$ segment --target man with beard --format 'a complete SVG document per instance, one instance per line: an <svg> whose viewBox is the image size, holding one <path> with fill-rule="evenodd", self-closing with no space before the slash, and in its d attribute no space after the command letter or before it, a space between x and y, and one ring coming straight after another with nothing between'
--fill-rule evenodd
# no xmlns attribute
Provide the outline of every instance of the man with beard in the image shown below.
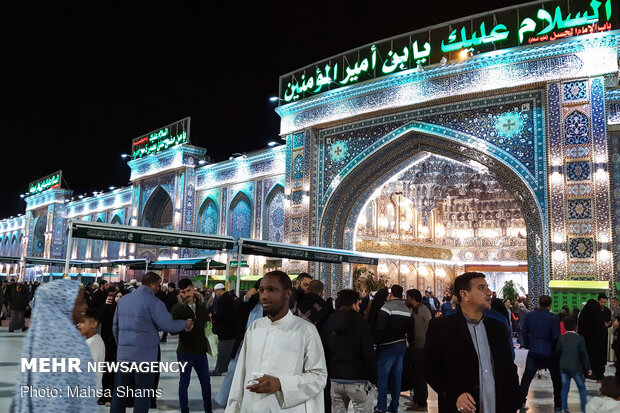
<svg viewBox="0 0 620 413"><path fill-rule="evenodd" d="M211 398L211 390L207 354L207 340L204 333L205 324L208 320L208 313L202 295L196 292L190 279L184 278L179 281L178 296L178 302L170 309L173 319L178 320L194 319L194 328L189 331L180 331L179 336L179 343L177 349L177 361L182 362L187 362L185 369L180 373L179 390L179 402L182 413L189 413L188 392L192 368L195 370L201 385L204 411L210 413L212 409Z"/></svg>
<svg viewBox="0 0 620 413"><path fill-rule="evenodd" d="M98 283L93 283L93 287L96 285L96 290L92 292L91 296L90 307L98 308L98 309L102 308L106 301L107 297L107 280L102 280Z"/></svg>
<svg viewBox="0 0 620 413"><path fill-rule="evenodd" d="M259 412L324 413L323 390L326 384L327 374L325 359L321 340L315 327L310 323L292 314L288 307L292 288L291 280L285 272L273 271L266 274L261 281L259 289L260 302L267 317L259 318L248 327L237 364L225 413L248 412Z"/></svg>
<svg viewBox="0 0 620 413"><path fill-rule="evenodd" d="M289 309L290 307L294 313L297 307L298 302L303 298L303 296L308 290L312 277L307 273L303 272L298 275L295 283L295 287L291 293L291 297L289 301Z"/></svg>

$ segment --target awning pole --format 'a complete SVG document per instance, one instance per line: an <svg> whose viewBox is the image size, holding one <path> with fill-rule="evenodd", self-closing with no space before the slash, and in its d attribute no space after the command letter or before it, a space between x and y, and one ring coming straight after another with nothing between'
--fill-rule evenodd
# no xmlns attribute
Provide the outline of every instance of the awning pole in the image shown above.
<svg viewBox="0 0 620 413"><path fill-rule="evenodd" d="M240 271L241 265L242 245L243 241L240 239L238 242L237 266L236 273L236 289L235 291L238 296L240 293Z"/></svg>
<svg viewBox="0 0 620 413"><path fill-rule="evenodd" d="M145 260L145 273L148 272L148 268L149 260L147 257Z"/></svg>
<svg viewBox="0 0 620 413"><path fill-rule="evenodd" d="M72 249L73 245L72 226L72 221L69 221L68 226L67 233L68 231L67 237L65 262L64 273L64 278L68 278L69 277L68 273L69 269L70 256ZM54 277L50 276L50 281L52 281Z"/></svg>
<svg viewBox="0 0 620 413"><path fill-rule="evenodd" d="M209 272L210 266L211 258L207 258L207 262L206 273L205 283L204 287L206 290L208 283L209 276Z"/></svg>

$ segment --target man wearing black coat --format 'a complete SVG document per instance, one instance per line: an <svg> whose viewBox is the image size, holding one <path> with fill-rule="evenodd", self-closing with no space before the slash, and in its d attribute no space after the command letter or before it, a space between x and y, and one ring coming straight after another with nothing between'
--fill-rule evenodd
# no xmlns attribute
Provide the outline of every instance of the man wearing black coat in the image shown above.
<svg viewBox="0 0 620 413"><path fill-rule="evenodd" d="M230 291L226 291L225 286L221 283L215 284L214 291L216 296L211 311L211 317L213 324L213 331L218 337L218 353L216 365L211 375L220 375L227 371L228 365L231 359L232 348L234 346L236 334L236 312L235 299Z"/></svg>
<svg viewBox="0 0 620 413"><path fill-rule="evenodd" d="M339 292L336 301L337 311L329 315L321 331L321 335L331 387L331 407L333 412L347 412L349 402L352 402L354 411L372 412L374 400L374 395L369 383L377 384L377 365L370 327L359 312L360 298L359 293L346 289Z"/></svg>
<svg viewBox="0 0 620 413"><path fill-rule="evenodd" d="M490 308L492 294L485 280L484 274L475 272L467 272L455 279L454 292L460 303L460 309L450 316L432 319L429 324L425 346L425 362L423 368L424 378L438 394L439 413L515 413L519 407L519 384L516 365L514 364L508 342L508 331L502 323L489 318L483 318L483 313Z"/></svg>
<svg viewBox="0 0 620 413"><path fill-rule="evenodd" d="M176 286L172 281L167 284L167 291L159 297L165 304L168 311L171 312L172 307L177 304L178 299L179 291ZM164 332L159 342L167 342L168 333ZM162 293L164 291L160 290Z"/></svg>
<svg viewBox="0 0 620 413"><path fill-rule="evenodd" d="M324 287L322 282L318 280L312 280L309 284L308 289L299 302L298 302L296 310L294 314L303 318L309 321L315 325L319 334L325 321L332 311L333 308L322 298L323 290Z"/></svg>

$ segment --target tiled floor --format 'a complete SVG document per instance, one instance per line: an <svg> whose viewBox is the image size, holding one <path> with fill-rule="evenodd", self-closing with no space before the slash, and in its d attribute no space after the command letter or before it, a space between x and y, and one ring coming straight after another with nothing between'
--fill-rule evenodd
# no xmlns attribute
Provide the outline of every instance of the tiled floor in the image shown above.
<svg viewBox="0 0 620 413"><path fill-rule="evenodd" d="M15 379L17 375L21 353L21 346L25 333L19 332L9 333L5 323L0 329L0 412L8 412L13 394ZM534 379L531 386L528 401L529 413L553 412L553 401L551 380L547 379ZM150 411L177 413L179 409L177 392L178 376L172 373L161 375L160 384L164 395L158 402L158 408ZM190 410L194 412L202 411L202 402L199 383L194 372L189 390ZM174 337L169 337L169 342L162 344L162 361L176 361L175 353L178 340ZM580 411L578 392L573 382L569 396L569 411L574 412ZM522 374L527 352L523 350L517 349L516 354L517 365L519 366L519 374ZM598 386L595 382L587 380L588 397L592 397L598 393ZM430 391L429 412L437 412L437 395ZM213 395L219 391L223 377L211 377ZM107 413L110 408L100 407L94 413ZM616 370L608 365L607 374L612 374ZM221 413L225 410L219 407L215 412ZM212 368L215 360L209 359ZM401 398L401 405L405 400ZM402 406L400 411L405 411ZM129 413L133 409L128 409Z"/></svg>

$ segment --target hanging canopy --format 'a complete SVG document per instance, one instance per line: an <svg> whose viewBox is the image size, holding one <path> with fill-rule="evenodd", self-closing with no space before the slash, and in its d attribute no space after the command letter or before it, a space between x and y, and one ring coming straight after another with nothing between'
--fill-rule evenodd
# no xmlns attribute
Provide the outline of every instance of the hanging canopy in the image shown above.
<svg viewBox="0 0 620 413"><path fill-rule="evenodd" d="M0 263L16 264L20 263L21 258L20 257L12 256L0 256Z"/></svg>
<svg viewBox="0 0 620 413"><path fill-rule="evenodd" d="M252 239L240 238L238 244L241 248L243 254L257 255L271 257L284 258L298 260L313 261L329 263L349 263L371 265L378 265L378 258L371 257L359 254L353 251L298 245L281 243Z"/></svg>
<svg viewBox="0 0 620 413"><path fill-rule="evenodd" d="M115 266L122 265L127 265L125 266L144 264L149 260L146 259L120 259L116 260L111 260L110 263Z"/></svg>
<svg viewBox="0 0 620 413"><path fill-rule="evenodd" d="M52 258L34 257L26 257L26 265L40 265L57 266L61 267L65 265L65 260L63 259ZM107 263L99 261L72 260L71 260L68 266L75 268L99 268L107 266Z"/></svg>
<svg viewBox="0 0 620 413"><path fill-rule="evenodd" d="M234 239L230 237L191 232L121 225L96 222L78 221L70 220L68 226L72 233L72 237L144 244L164 246L192 248L214 250L232 249L234 245Z"/></svg>
<svg viewBox="0 0 620 413"><path fill-rule="evenodd" d="M208 258L200 257L194 258L172 259L155 261L148 264L148 268L153 270L164 269L176 269L199 270L206 270L208 265L209 269L218 270L226 269L226 264ZM146 267L145 263L130 265L130 269L135 270L144 270Z"/></svg>

